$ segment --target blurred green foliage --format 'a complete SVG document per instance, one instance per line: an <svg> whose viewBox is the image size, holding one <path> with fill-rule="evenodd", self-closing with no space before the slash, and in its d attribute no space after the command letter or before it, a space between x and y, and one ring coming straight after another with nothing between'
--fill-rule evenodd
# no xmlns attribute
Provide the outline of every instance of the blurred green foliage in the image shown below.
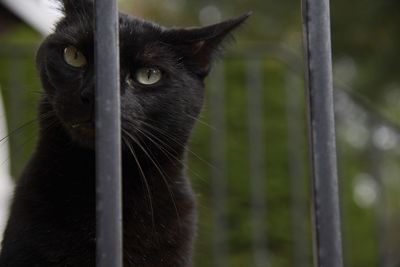
<svg viewBox="0 0 400 267"><path fill-rule="evenodd" d="M301 20L300 3L291 1L253 0L246 1L232 0L209 1L203 0L143 0L119 2L125 11L167 26L200 25L199 13L207 6L217 8L221 20L252 10L254 14L244 27L236 33L237 45L231 48L224 63L226 84L225 107L226 120L225 147L227 187L227 227L229 246L227 266L235 267L254 266L252 246L251 197L249 173L248 118L246 97L245 54L250 51L256 51L261 61L263 80L263 126L266 176L265 185L267 213L266 225L270 266L277 267L299 266L293 260L293 242L288 145L287 104L286 96L287 76L291 69L301 69L302 62L288 63L278 58L275 50L269 50L270 44L284 44L285 48L301 59ZM374 1L355 0L350 3L343 0L338 0L331 3L333 53L335 81L347 90L367 110L366 114L381 125L400 125L400 97L398 68L400 40L400 17L398 13L400 2L392 0ZM368 137L367 143L358 147L351 144L346 137L349 127L338 117L338 157L341 197L344 245L346 266L357 267L380 266L379 252L383 243L386 255L398 262L395 251L400 245L399 180L400 144L380 152L379 160L372 157L375 153L371 145L374 138L374 129L367 125ZM36 117L35 112L40 86L34 67L35 48L41 38L31 29L23 25L19 25L0 37L0 84L6 105L9 130L13 130ZM211 168L207 162L212 163L210 141L213 131L218 131L218 126L207 126L210 120L209 105L207 101L200 122L196 126L188 154L188 173L192 179L199 203L199 226L195 257L195 266L213 266L213 207L211 181ZM34 146L37 126L34 122L10 135L12 171L14 178L18 176ZM374 205L363 207L354 202L354 187L361 172L376 175L377 171L382 177L382 196ZM305 173L300 173L298 178L303 178L304 188L298 188L308 195L310 190L306 146L306 120L305 101L301 100L302 104L301 124L305 127L297 131L303 143L299 144ZM310 213L304 216L306 241L308 265L312 266L311 231ZM382 220L386 221L382 230L379 225ZM379 165L379 171L373 169L373 165ZM305 202L308 206L311 200L307 198Z"/></svg>
<svg viewBox="0 0 400 267"><path fill-rule="evenodd" d="M11 151L11 155L10 159L12 176L17 177L28 159L34 147L37 134L36 113L36 107L39 94L41 87L37 76L34 62L36 46L41 39L40 35L24 24L19 24L11 30L0 36L0 86L5 106L7 117L7 122L10 135L9 139Z"/></svg>

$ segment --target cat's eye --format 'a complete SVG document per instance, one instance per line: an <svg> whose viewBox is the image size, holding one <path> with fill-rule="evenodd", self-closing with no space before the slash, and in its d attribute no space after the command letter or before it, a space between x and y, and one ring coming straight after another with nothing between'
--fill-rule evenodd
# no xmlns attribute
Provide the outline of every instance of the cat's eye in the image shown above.
<svg viewBox="0 0 400 267"><path fill-rule="evenodd" d="M144 85L151 85L155 84L160 81L162 77L162 73L159 69L152 67L143 67L145 68L141 68L136 71L135 76L136 81Z"/></svg>
<svg viewBox="0 0 400 267"><path fill-rule="evenodd" d="M69 46L64 49L64 59L67 64L74 67L79 68L84 67L87 63L86 57L83 54L83 53L73 46Z"/></svg>

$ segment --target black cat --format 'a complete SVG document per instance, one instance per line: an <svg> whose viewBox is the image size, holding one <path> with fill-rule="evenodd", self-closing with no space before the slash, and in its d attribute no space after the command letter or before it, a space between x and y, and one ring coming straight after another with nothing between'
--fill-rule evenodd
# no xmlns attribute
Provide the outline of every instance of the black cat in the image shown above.
<svg viewBox="0 0 400 267"><path fill-rule="evenodd" d="M210 69L210 64L221 43L230 32L244 22L248 15L203 28L169 29L120 13L120 44L121 114L123 150L123 244L124 266L157 267L169 267L191 266L191 257L196 226L195 199L184 170L185 147L196 119L202 108L204 89L203 81ZM55 32L44 40L37 54L37 64L44 90L44 94L39 105L40 127L39 140L35 151L20 178L16 189L10 217L5 233L0 258L0 267L28 267L39 266L80 267L95 266L95 196L94 109L93 2L88 0L63 0L64 18L56 25Z"/></svg>

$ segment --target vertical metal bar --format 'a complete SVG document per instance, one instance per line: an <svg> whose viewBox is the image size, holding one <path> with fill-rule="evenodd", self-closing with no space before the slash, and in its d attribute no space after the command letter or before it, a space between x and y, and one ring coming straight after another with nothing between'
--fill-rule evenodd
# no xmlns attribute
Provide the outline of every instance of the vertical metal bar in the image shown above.
<svg viewBox="0 0 400 267"><path fill-rule="evenodd" d="M263 86L262 81L261 62L260 58L254 55L249 55L247 59L246 73L248 106L249 136L249 148L250 170L251 175L250 179L252 198L251 202L252 204L251 212L252 216L253 251L255 267L269 266L267 247L267 241L265 225L266 225L266 200L265 195L266 191L265 182L264 152L263 116L263 98L262 94Z"/></svg>
<svg viewBox="0 0 400 267"><path fill-rule="evenodd" d="M23 109L21 109L22 95L23 97L22 89L23 85L22 83L25 79L25 66L22 61L23 56L22 58L18 53L16 49L11 55L10 60L10 84L8 88L9 113L8 128L12 130L20 127L20 124L24 122L23 113ZM21 131L19 134L14 136L14 138L9 138L10 142L11 154L10 153L11 161L11 173L14 174L19 173L23 166L23 162L20 160L13 160L14 151L22 151L19 148L22 142L21 139Z"/></svg>
<svg viewBox="0 0 400 267"><path fill-rule="evenodd" d="M332 69L330 27L329 0L302 0L304 38L306 51L307 63L308 101L309 139L311 154L313 185L314 252L316 266L325 267L338 267L343 266L340 216L336 154L335 133L333 101Z"/></svg>
<svg viewBox="0 0 400 267"><path fill-rule="evenodd" d="M395 264L390 264L390 258L389 254L390 250L388 241L390 236L388 229L390 229L389 225L388 212L386 204L386 200L387 194L385 191L385 186L382 177L382 167L383 155L382 150L375 145L372 140L369 148L370 170L371 173L374 178L377 185L377 202L375 206L375 212L376 232L378 251L378 262L380 267L386 267L395 266ZM375 117L370 120L370 129L374 132L379 126L379 122Z"/></svg>
<svg viewBox="0 0 400 267"><path fill-rule="evenodd" d="M213 165L211 176L212 180L212 193L214 220L213 250L214 266L217 267L222 267L227 266L227 257L228 249L227 238L226 207L225 156L225 122L224 103L225 85L224 68L223 63L219 63L214 68L214 70L210 78L210 122L214 129L216 130L212 131L211 144L212 161Z"/></svg>
<svg viewBox="0 0 400 267"><path fill-rule="evenodd" d="M286 83L285 87L286 91L287 107L288 137L289 172L291 188L291 202L293 241L293 267L305 267L309 266L307 255L309 240L306 233L307 203L305 189L304 171L302 156L302 151L304 142L302 114L300 103L301 96L300 90L301 86L298 77L292 71L288 71L286 78Z"/></svg>
<svg viewBox="0 0 400 267"><path fill-rule="evenodd" d="M122 235L121 160L120 133L120 105L119 60L119 44L118 40L119 32L117 4L115 0L95 0L95 47L96 85L96 157L97 197L97 266L104 267L122 267Z"/></svg>

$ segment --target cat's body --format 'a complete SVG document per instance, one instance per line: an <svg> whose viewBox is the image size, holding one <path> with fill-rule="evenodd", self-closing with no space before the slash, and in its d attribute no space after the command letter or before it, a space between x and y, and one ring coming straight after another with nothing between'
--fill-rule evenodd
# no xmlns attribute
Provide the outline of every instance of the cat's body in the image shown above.
<svg viewBox="0 0 400 267"><path fill-rule="evenodd" d="M12 212L5 238L5 245L0 262L0 266L16 267L29 266L94 266L95 240L95 196L94 151L71 144L70 139L56 128L45 132L46 142L40 144L20 179ZM193 195L179 163L174 167L167 161L156 159L165 177L169 177L168 188L157 170L142 153L137 153L151 193L150 197L142 179L135 179L141 175L130 152L124 151L123 155L124 235L124 266L189 266L194 231L195 215ZM63 162L58 161L62 156Z"/></svg>
<svg viewBox="0 0 400 267"><path fill-rule="evenodd" d="M191 257L196 226L195 199L184 170L185 147L196 118L200 112L203 100L203 79L207 75L212 54L226 35L245 20L246 16L207 28L187 30L174 29L170 30L124 15L120 15L121 99L123 194L123 209L124 267L191 267ZM58 25L54 33L43 42L37 56L37 63L45 93L39 106L40 130L37 148L19 180L7 228L4 237L0 259L0 267L48 267L95 267L95 164L93 115L94 91L92 4L89 0L64 0L63 4L66 16Z"/></svg>

